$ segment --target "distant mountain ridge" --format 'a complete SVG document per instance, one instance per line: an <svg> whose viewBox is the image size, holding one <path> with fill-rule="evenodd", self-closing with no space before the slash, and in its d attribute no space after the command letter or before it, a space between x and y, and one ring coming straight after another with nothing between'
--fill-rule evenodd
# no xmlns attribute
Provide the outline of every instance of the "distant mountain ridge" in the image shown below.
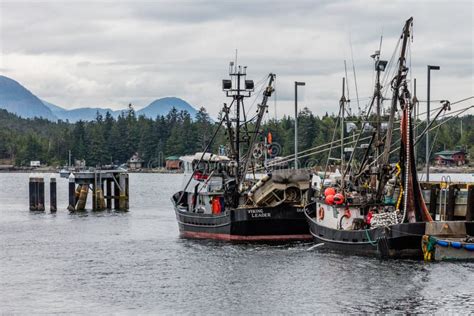
<svg viewBox="0 0 474 316"><path fill-rule="evenodd" d="M44 104L40 99L16 81L7 77L0 75L0 108L4 109L21 117L28 118L41 117L53 121L57 119L49 107Z"/></svg>
<svg viewBox="0 0 474 316"><path fill-rule="evenodd" d="M36 96L18 82L10 78L0 75L0 108L24 118L35 118L33 117L44 118L53 121L61 120L73 123L80 120L89 121L94 120L98 112L104 116L108 111L113 117L117 117L123 112L128 109L118 110L113 110L109 108L88 108L66 109L41 99ZM191 105L187 102L177 97L164 97L154 101L147 106L136 111L137 115L143 115L146 117L154 119L160 115L166 115L174 108L178 111L187 111L193 119L198 111Z"/></svg>

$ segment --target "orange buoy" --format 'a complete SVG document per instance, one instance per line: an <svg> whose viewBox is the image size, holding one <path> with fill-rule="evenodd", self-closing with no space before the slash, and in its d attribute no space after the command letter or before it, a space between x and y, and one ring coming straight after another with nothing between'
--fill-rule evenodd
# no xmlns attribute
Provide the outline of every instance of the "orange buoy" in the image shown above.
<svg viewBox="0 0 474 316"><path fill-rule="evenodd" d="M218 197L214 197L212 200L212 213L215 214L219 214L221 213L221 209L220 200Z"/></svg>
<svg viewBox="0 0 474 316"><path fill-rule="evenodd" d="M331 195L327 195L325 199L326 203L330 205L334 204L334 195L330 194Z"/></svg>
<svg viewBox="0 0 474 316"><path fill-rule="evenodd" d="M344 200L344 195L340 193L338 193L334 195L334 203L338 205L339 205L343 204L345 199Z"/></svg>
<svg viewBox="0 0 474 316"><path fill-rule="evenodd" d="M335 189L331 187L329 187L325 189L324 194L326 197L330 195L335 195L336 193Z"/></svg>
<svg viewBox="0 0 474 316"><path fill-rule="evenodd" d="M272 133L270 132L268 132L267 138L267 142L268 144L272 144Z"/></svg>

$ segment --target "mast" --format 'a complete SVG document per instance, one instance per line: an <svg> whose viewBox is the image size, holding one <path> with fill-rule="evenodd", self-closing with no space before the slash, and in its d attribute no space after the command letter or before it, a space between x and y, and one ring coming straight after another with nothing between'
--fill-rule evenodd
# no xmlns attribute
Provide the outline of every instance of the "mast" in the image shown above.
<svg viewBox="0 0 474 316"><path fill-rule="evenodd" d="M240 109L243 104L243 99L251 96L251 94L254 90L254 84L253 80L246 80L246 67L238 66L231 61L229 65L229 73L230 79L224 79L222 82L223 91L226 92L227 97L232 97L236 115L234 121L235 137L230 137L230 141L234 143L233 150L234 148L233 158L237 163L236 178L237 184L239 183L241 176L241 162L240 145L241 141L240 130L241 125L240 114ZM229 137L233 134L230 127L229 132ZM242 89L242 79L244 85ZM228 117L228 110L226 113ZM229 124L227 124L227 125L229 129Z"/></svg>
<svg viewBox="0 0 474 316"><path fill-rule="evenodd" d="M411 16L406 22L403 31L401 38L402 38L402 45L399 60L399 64L397 74L392 83L393 92L392 96L389 120L387 130L385 141L384 148L380 162L379 181L377 195L377 200L379 200L382 194L385 183L385 179L388 174L389 168L386 167L388 165L391 148L395 118L395 114L397 110L397 103L399 96L400 85L405 81L408 69L405 64L406 62L406 54L407 46L413 19Z"/></svg>
<svg viewBox="0 0 474 316"><path fill-rule="evenodd" d="M381 145L383 145L382 139L381 128L381 109L383 100L381 91L382 87L380 83L380 74L384 71L388 61L380 60L380 50L377 50L371 57L374 59L376 75L376 81L374 91L374 97L376 101L376 105L375 114L376 117L375 122L375 140L374 138L375 146L375 156L377 160L377 166L380 165Z"/></svg>
<svg viewBox="0 0 474 316"><path fill-rule="evenodd" d="M253 151L257 136L258 136L263 117L268 107L267 105L268 99L272 94L274 90L273 86L272 86L275 78L275 74L270 73L268 77L269 77L269 81L267 86L263 94L263 98L262 103L258 105L258 110L257 119L255 125L255 129L249 144L244 165L242 172L240 183L242 183L244 180L250 164L251 156L252 151Z"/></svg>
<svg viewBox="0 0 474 316"><path fill-rule="evenodd" d="M341 161L340 165L341 167L341 171L343 170L344 166L344 129L345 109L345 105L346 101L345 94L345 79L343 76L342 85L342 95L340 100L341 114L341 155L340 157Z"/></svg>

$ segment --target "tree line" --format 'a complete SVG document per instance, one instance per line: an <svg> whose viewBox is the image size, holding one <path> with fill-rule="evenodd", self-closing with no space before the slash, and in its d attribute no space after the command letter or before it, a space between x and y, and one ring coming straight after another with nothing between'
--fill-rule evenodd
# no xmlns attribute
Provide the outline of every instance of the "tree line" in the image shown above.
<svg viewBox="0 0 474 316"><path fill-rule="evenodd" d="M125 163L133 154L138 153L145 163L144 167L162 167L166 157L193 154L204 149L214 133L219 123L212 120L204 108L200 109L193 119L188 112L173 109L165 116L158 116L154 119L136 115L134 110L131 106L128 111L115 118L109 113L103 116L97 113L96 120L88 122L82 121L73 124L66 121L53 122L43 119L24 119L0 109L0 159L10 159L18 166L28 166L33 159L51 166L62 166L67 164L70 149L73 159L84 159L88 166L94 166ZM465 148L474 158L474 115L467 115L451 119L444 124L438 130L431 132L431 138L434 142L433 153L445 149ZM300 151L330 142L338 119L336 115L326 114L322 116L315 115L305 107L298 115L298 147ZM267 120L262 128L261 141L268 132L272 133L273 142L278 144L276 154L283 157L294 153L294 118L285 116L279 120L273 119ZM225 129L221 127L210 150L216 153L220 145L225 145L228 141ZM417 148L418 163L424 163L425 140L422 138ZM315 164L325 164L327 153L304 158L302 162L312 158ZM345 119L360 126L360 118L354 116ZM338 157L340 149L334 148L332 156ZM424 128L422 121L418 129L420 133ZM352 135L346 131L346 137Z"/></svg>

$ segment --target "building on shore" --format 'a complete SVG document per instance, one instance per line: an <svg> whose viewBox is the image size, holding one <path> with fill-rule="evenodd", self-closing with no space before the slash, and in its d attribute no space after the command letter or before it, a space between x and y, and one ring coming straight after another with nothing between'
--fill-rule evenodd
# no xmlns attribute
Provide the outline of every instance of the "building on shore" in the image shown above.
<svg viewBox="0 0 474 316"><path fill-rule="evenodd" d="M127 167L128 165L129 170L137 170L141 169L144 161L142 160L138 154L139 153L135 153L127 162Z"/></svg>
<svg viewBox="0 0 474 316"><path fill-rule="evenodd" d="M165 168L168 170L177 170L181 169L182 162L181 161L179 158L179 156L170 156L165 158Z"/></svg>
<svg viewBox="0 0 474 316"><path fill-rule="evenodd" d="M435 164L439 166L461 166L466 164L466 152L463 150L446 150L435 153Z"/></svg>

